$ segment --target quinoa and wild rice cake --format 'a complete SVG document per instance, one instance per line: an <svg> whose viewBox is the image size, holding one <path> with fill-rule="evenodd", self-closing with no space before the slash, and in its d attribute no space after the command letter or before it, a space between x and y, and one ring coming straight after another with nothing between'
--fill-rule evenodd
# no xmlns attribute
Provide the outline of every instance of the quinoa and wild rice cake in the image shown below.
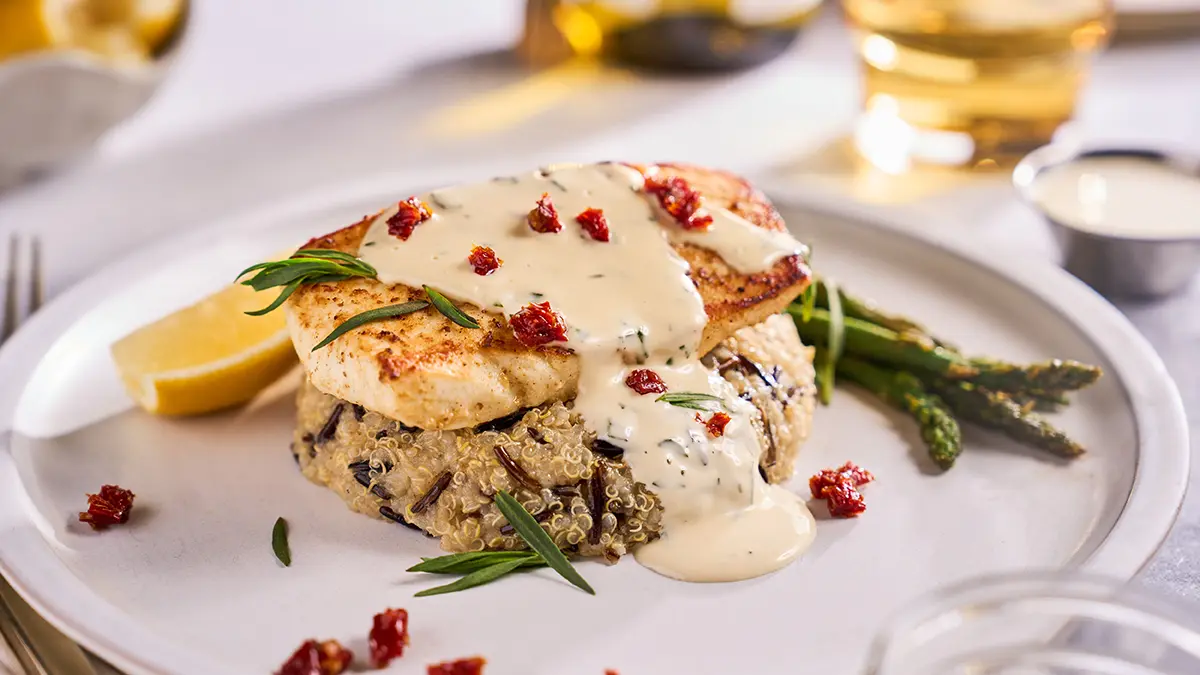
<svg viewBox="0 0 1200 675"><path fill-rule="evenodd" d="M812 517L796 495L767 484L789 480L797 451L808 432L814 397L812 355L783 311L812 281L804 246L790 236L779 214L759 191L735 175L694 166L607 164L553 167L412 197L340 230L306 243L325 259L352 259L371 274L340 274L295 286L284 305L293 342L304 367L293 450L304 476L335 491L354 511L422 530L451 552L525 547L493 502L500 490L513 494L565 552L614 560L670 531L654 548L665 550L689 540L674 527L694 512L717 528L750 521L732 565L716 561L698 572L677 567L712 551L680 551L662 573L698 580L749 578L788 563L811 541ZM342 326L382 308L406 308L344 331ZM483 242L495 263L482 271L472 260ZM715 522L739 509L752 515ZM695 401L723 402L713 410Z"/></svg>
<svg viewBox="0 0 1200 675"><path fill-rule="evenodd" d="M651 486L636 482L617 449L596 441L567 403L557 402L527 409L468 429L438 431L415 429L324 393L305 379L298 394L298 421L293 448L304 476L335 491L355 511L414 527L441 539L442 548L451 552L524 547L493 503L493 494L502 489L515 495L564 550L611 560L660 535L662 507ZM800 342L791 320L778 314L757 325L741 329L706 356L703 363L718 370L760 413L754 424L763 450L761 469L772 483L790 479L797 450L807 435L814 402L812 351Z"/></svg>

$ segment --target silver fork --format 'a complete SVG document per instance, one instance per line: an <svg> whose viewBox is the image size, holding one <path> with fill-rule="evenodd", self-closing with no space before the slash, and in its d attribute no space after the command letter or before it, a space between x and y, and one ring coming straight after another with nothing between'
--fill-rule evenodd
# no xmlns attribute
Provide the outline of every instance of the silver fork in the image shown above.
<svg viewBox="0 0 1200 675"><path fill-rule="evenodd" d="M57 631L25 603L6 580L0 575L0 633L9 645L21 668L30 675L97 675L97 670L85 652L72 641ZM24 278L27 285L24 317L40 309L43 299L43 281L40 240L33 236L25 246L20 235L12 234L9 240L5 281L3 324L0 328L0 343L6 341L16 330L22 316L20 287ZM28 265L21 266L22 249L28 249Z"/></svg>

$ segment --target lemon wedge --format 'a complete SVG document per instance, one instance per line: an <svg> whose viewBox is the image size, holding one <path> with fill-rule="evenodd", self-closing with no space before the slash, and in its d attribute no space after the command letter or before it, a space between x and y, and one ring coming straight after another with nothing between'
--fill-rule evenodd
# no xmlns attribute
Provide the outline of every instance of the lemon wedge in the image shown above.
<svg viewBox="0 0 1200 675"><path fill-rule="evenodd" d="M70 32L67 17L67 8L70 3L65 0L2 0L0 4L0 59L26 52L66 46L70 43Z"/></svg>
<svg viewBox="0 0 1200 675"><path fill-rule="evenodd" d="M186 11L186 0L0 0L0 59L28 52L57 49L82 49L119 63L146 62L170 37Z"/></svg>
<svg viewBox="0 0 1200 675"><path fill-rule="evenodd" d="M267 306L278 293L278 288L257 292L243 285L235 285L130 334L113 345L112 353L123 382L133 399L148 412L164 415L189 415L211 412L246 402L293 368L297 361L282 311L255 317L243 313Z"/></svg>

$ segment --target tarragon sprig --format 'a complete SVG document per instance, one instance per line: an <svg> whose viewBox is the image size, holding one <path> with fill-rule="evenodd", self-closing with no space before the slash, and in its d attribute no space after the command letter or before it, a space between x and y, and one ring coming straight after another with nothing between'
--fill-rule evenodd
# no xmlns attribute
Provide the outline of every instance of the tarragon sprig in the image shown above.
<svg viewBox="0 0 1200 675"><path fill-rule="evenodd" d="M422 597L454 592L480 586L522 569L549 566L575 586L594 596L595 591L582 577L532 515L509 493L501 491L495 496L495 504L531 550L523 551L484 551L452 554L435 558L424 558L422 562L411 567L406 571L439 574L457 574L463 576L451 583L423 590L414 595Z"/></svg>
<svg viewBox="0 0 1200 675"><path fill-rule="evenodd" d="M282 286L282 291L271 304L261 310L247 311L247 315L258 316L271 312L283 304L301 285L341 281L356 277L374 278L378 273L371 265L349 254L340 251L323 249L301 249L287 259L260 263L247 268L237 275L236 281L253 272L253 276L240 282L258 291Z"/></svg>
<svg viewBox="0 0 1200 675"><path fill-rule="evenodd" d="M711 408L707 405L710 403L722 404L722 398L711 394L691 392L669 392L661 395L654 400L657 402L664 402L679 407L701 411L709 411Z"/></svg>

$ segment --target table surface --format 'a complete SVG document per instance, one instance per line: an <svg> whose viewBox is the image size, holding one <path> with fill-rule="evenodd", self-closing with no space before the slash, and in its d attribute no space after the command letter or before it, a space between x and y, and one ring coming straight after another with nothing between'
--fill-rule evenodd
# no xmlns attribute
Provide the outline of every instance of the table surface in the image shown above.
<svg viewBox="0 0 1200 675"><path fill-rule="evenodd" d="M846 139L857 109L858 82L846 32L832 7L810 26L791 53L750 73L681 79L639 76L593 65L569 65L534 73L511 64L503 52L520 34L523 6L516 0L364 1L353 6L327 0L197 0L183 49L168 79L146 109L110 134L92 155L53 176L0 194L0 232L39 233L44 241L48 294L53 296L127 249L224 215L324 186L389 171L459 165L467 178L551 162L611 159L688 161L725 167L767 182L868 203L871 208L944 236L1030 258L1055 258L1054 243L1038 218L1017 202L1005 176L922 172L895 177L866 169L848 153ZM1155 145L1200 152L1200 39L1113 47L1098 59L1070 133L1089 141ZM1194 288L1165 302L1118 305L1158 349L1179 386L1196 434L1200 360L1193 357L1200 335L1200 288ZM1200 499L1191 498L1166 544L1139 576L1142 583L1200 600Z"/></svg>

